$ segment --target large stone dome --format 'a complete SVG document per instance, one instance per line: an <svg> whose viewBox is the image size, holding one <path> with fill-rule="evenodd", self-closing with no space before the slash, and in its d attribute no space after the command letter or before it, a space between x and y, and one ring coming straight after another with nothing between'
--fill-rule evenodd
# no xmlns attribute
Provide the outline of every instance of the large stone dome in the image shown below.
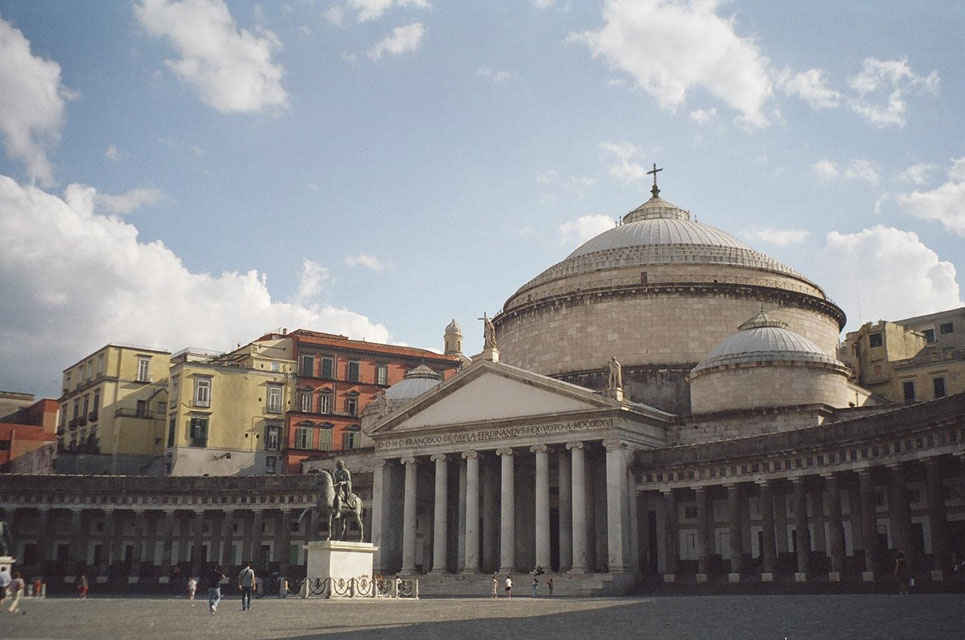
<svg viewBox="0 0 965 640"><path fill-rule="evenodd" d="M823 290L800 273L721 230L691 219L690 212L660 198L655 186L652 198L622 217L620 224L590 239L565 258L525 284L507 300L502 311L493 319L502 362L592 388L603 389L606 384L606 363L613 355L624 365L625 391L631 400L679 413L689 413L690 397L685 376L716 346L733 334L733 328L756 313L763 302L770 306L775 317L824 353L833 357L845 318L843 312L827 298Z"/></svg>

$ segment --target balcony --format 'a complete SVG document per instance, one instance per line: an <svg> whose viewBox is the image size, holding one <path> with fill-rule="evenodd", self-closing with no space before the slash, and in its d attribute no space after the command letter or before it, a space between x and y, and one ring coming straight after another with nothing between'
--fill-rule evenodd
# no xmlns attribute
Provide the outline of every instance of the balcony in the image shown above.
<svg viewBox="0 0 965 640"><path fill-rule="evenodd" d="M73 429L77 427L79 422L79 418L74 418L69 421L69 429Z"/></svg>
<svg viewBox="0 0 965 640"><path fill-rule="evenodd" d="M98 419L98 411L93 411L89 413L88 418L89 422L93 423L97 421Z"/></svg>
<svg viewBox="0 0 965 640"><path fill-rule="evenodd" d="M141 410L129 408L119 408L115 410L115 417L143 418L144 419L155 419L155 417L160 418L164 416L157 416L152 412L148 410Z"/></svg>

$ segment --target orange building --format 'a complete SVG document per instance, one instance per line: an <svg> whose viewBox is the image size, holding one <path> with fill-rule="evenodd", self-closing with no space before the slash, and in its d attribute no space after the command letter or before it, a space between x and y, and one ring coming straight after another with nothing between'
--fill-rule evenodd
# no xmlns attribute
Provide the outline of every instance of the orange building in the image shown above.
<svg viewBox="0 0 965 640"><path fill-rule="evenodd" d="M379 392L400 381L408 370L423 364L447 378L456 372L463 361L461 355L452 354L442 355L426 350L349 339L345 336L300 329L286 334L267 334L256 342L290 338L297 369L295 395L287 413L285 441L285 473L301 473L301 462L324 451L343 450L358 448L360 439L360 413Z"/></svg>
<svg viewBox="0 0 965 640"><path fill-rule="evenodd" d="M0 419L0 472L9 473L53 473L53 457L56 452L58 403L51 399L43 399L24 407Z"/></svg>

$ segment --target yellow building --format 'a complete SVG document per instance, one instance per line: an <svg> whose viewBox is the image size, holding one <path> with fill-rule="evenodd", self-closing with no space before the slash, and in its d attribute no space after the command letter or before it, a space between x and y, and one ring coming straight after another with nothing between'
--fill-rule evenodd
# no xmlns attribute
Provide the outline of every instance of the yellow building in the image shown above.
<svg viewBox="0 0 965 640"><path fill-rule="evenodd" d="M62 395L59 400L58 453L56 468L60 473L90 473L133 474L150 473L158 458L163 453L164 417L167 412L167 379L171 353L161 350L113 344L108 344L63 371Z"/></svg>
<svg viewBox="0 0 965 640"><path fill-rule="evenodd" d="M187 348L172 357L168 386L170 401L165 442L165 473L173 475L257 475L281 473L285 418L294 390L294 362L289 341L282 340L254 342L225 355Z"/></svg>
<svg viewBox="0 0 965 640"><path fill-rule="evenodd" d="M848 333L839 350L839 358L853 369L856 383L893 402L915 402L938 399L965 391L965 307L896 321L882 321L864 324L856 331Z"/></svg>

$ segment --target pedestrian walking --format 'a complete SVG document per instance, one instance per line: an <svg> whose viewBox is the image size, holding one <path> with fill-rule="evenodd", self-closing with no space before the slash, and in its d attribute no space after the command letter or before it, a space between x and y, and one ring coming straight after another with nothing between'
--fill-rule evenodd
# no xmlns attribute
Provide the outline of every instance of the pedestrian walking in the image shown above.
<svg viewBox="0 0 965 640"><path fill-rule="evenodd" d="M196 592L198 581L191 575L187 583L188 594L189 600L194 600Z"/></svg>
<svg viewBox="0 0 965 640"><path fill-rule="evenodd" d="M86 599L89 587L87 578L85 574L81 574L78 581L77 589L78 593L78 597L82 599Z"/></svg>
<svg viewBox="0 0 965 640"><path fill-rule="evenodd" d="M25 591L25 582L22 578L20 572L14 572L9 588L12 600L8 612L12 614L17 612L20 601Z"/></svg>
<svg viewBox="0 0 965 640"><path fill-rule="evenodd" d="M0 570L0 614L3 610L3 603L7 593L7 590L12 580L10 573L5 569Z"/></svg>
<svg viewBox="0 0 965 640"><path fill-rule="evenodd" d="M494 574L492 578L492 585L491 598L497 598L498 582L497 576Z"/></svg>
<svg viewBox="0 0 965 640"><path fill-rule="evenodd" d="M532 583L532 597L534 598L538 597L538 590L539 580L534 575Z"/></svg>
<svg viewBox="0 0 965 640"><path fill-rule="evenodd" d="M241 591L242 603L242 610L249 610L251 606L251 601L252 591L256 584L256 577L250 562L246 562L244 567L240 573L238 579L239 587Z"/></svg>
<svg viewBox="0 0 965 640"><path fill-rule="evenodd" d="M211 616L217 612L217 607L221 600L221 583L226 577L221 571L219 565L213 564L207 578L208 584L209 606Z"/></svg>
<svg viewBox="0 0 965 640"><path fill-rule="evenodd" d="M511 576L507 573L505 580L505 594L507 598L512 598L512 581Z"/></svg>
<svg viewBox="0 0 965 640"><path fill-rule="evenodd" d="M552 577L551 579L550 577L547 582L547 587L549 596L552 597L553 595L553 590L554 586Z"/></svg>

